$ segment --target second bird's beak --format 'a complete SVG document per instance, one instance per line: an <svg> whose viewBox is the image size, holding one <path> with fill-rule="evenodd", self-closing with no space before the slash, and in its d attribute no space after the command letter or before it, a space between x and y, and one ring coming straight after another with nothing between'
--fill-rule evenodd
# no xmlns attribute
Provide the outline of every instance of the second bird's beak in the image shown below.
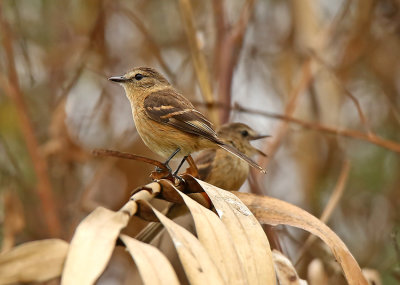
<svg viewBox="0 0 400 285"><path fill-rule="evenodd" d="M249 135L249 140L256 140L264 138L270 137L270 135L251 135L250 137ZM266 157L267 155L265 153L258 149L254 147L253 146L253 150L259 154Z"/></svg>
<svg viewBox="0 0 400 285"><path fill-rule="evenodd" d="M250 135L249 138L251 140L256 140L264 138L270 137L270 135Z"/></svg>
<svg viewBox="0 0 400 285"><path fill-rule="evenodd" d="M122 76L113 76L115 77L110 77L108 80L119 83L123 83L127 81L128 79L126 77Z"/></svg>

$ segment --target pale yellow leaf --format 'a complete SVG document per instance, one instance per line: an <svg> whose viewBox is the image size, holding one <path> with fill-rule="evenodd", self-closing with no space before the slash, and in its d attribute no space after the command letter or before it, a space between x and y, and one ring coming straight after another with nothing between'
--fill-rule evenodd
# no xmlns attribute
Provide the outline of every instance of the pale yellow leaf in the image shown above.
<svg viewBox="0 0 400 285"><path fill-rule="evenodd" d="M71 243L62 277L62 284L66 285L71 284L78 284L82 285L94 283L102 273L107 265L115 246L115 243L121 230L126 226L129 220L129 215L123 211L116 212L100 207L86 217L79 225L76 230Z"/></svg>
<svg viewBox="0 0 400 285"><path fill-rule="evenodd" d="M180 191L176 191L182 196L194 219L197 234L199 239L204 246L218 268L226 283L231 284L248 284L245 274L231 236L222 222L215 213L202 206Z"/></svg>
<svg viewBox="0 0 400 285"><path fill-rule="evenodd" d="M68 249L68 243L59 239L49 239L45 240L42 240L24 243L0 255L0 284L7 284L23 282L39 282L48 280L60 276L64 264Z"/></svg>
<svg viewBox="0 0 400 285"><path fill-rule="evenodd" d="M200 180L197 180L207 194L210 198L218 214L230 233L232 237L240 259L246 273L249 284L275 284L276 280L270 247L268 240L261 226L257 220L247 207L234 195L230 192L216 187Z"/></svg>
<svg viewBox="0 0 400 285"><path fill-rule="evenodd" d="M155 247L139 241L128 236L124 235L120 235L120 239L123 241L135 262L137 266L144 284L147 285L170 285L179 284L178 279L172 266L166 257Z"/></svg>
<svg viewBox="0 0 400 285"><path fill-rule="evenodd" d="M215 284L226 284L216 266L201 243L189 232L184 228L180 226L153 208L153 210L157 217L167 230L172 239L190 284L194 285Z"/></svg>

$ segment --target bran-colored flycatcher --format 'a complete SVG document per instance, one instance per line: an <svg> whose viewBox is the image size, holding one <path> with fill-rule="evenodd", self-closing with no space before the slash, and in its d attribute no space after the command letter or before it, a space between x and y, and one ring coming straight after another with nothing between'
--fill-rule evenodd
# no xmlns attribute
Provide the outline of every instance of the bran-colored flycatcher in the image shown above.
<svg viewBox="0 0 400 285"><path fill-rule="evenodd" d="M220 139L211 124L203 114L196 110L189 100L177 92L174 88L162 75L152 68L144 67L138 67L122 76L112 77L109 80L119 83L124 87L127 97L130 101L134 120L137 131L146 145L154 152L167 159L165 163L167 167L170 160L174 157L183 157L182 161L175 173L176 174L188 155L199 150L213 148L221 148L236 156L266 174L266 171L246 155L241 152L231 145L227 144Z"/></svg>

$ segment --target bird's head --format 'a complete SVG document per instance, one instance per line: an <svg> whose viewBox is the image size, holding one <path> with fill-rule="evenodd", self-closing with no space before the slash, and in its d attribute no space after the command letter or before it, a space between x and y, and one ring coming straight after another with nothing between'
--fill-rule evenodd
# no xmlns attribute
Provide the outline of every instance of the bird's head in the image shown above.
<svg viewBox="0 0 400 285"><path fill-rule="evenodd" d="M169 86L170 84L160 73L153 69L148 67L138 67L128 72L122 76L118 76L110 77L109 80L121 84L125 89L127 93L134 92L132 93L158 88Z"/></svg>
<svg viewBox="0 0 400 285"><path fill-rule="evenodd" d="M266 154L251 145L250 141L265 138L270 136L266 135L261 135L247 125L242 123L229 123L220 127L218 131L218 135L223 141L232 145L240 151L248 156L251 156L256 154L260 154L266 157Z"/></svg>

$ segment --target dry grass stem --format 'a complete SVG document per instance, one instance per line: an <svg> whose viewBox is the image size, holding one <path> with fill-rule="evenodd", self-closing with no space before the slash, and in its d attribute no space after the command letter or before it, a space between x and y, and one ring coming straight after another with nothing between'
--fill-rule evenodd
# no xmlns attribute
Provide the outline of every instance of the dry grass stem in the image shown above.
<svg viewBox="0 0 400 285"><path fill-rule="evenodd" d="M2 41L6 56L8 71L8 83L2 77L1 84L12 100L16 108L21 129L30 157L32 161L37 179L36 192L42 207L45 222L51 236L56 237L61 236L61 228L57 206L49 176L47 162L41 154L38 141L35 132L24 97L19 85L19 80L14 60L13 42L12 33L10 28L4 17L4 12L0 3L0 28L2 32Z"/></svg>
<svg viewBox="0 0 400 285"><path fill-rule="evenodd" d="M210 83L208 68L206 63L206 59L202 51L201 51L197 36L197 31L195 26L193 13L190 1L188 0L181 0L179 1L181 13L187 38L188 39L193 63L203 98L208 103L213 103L214 101L212 90L211 81ZM210 117L215 124L219 126L219 119L215 111L210 111Z"/></svg>
<svg viewBox="0 0 400 285"><path fill-rule="evenodd" d="M341 172L336 184L328 201L320 217L321 222L327 224L332 214L339 202L343 195L346 185L350 170L350 164L349 160L345 160L342 166ZM303 245L299 252L296 264L299 262L315 240L316 240L316 236L309 235Z"/></svg>

